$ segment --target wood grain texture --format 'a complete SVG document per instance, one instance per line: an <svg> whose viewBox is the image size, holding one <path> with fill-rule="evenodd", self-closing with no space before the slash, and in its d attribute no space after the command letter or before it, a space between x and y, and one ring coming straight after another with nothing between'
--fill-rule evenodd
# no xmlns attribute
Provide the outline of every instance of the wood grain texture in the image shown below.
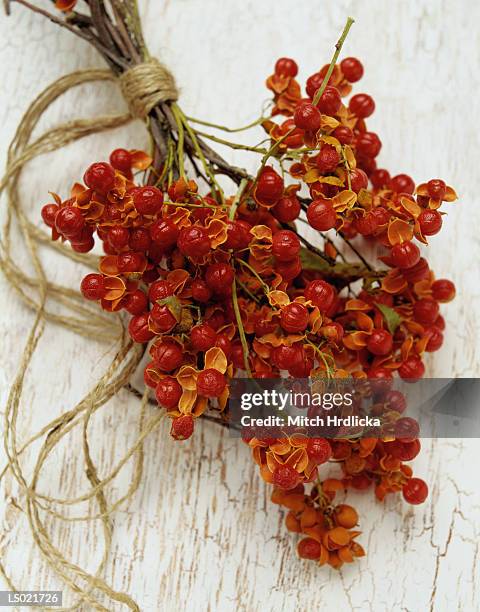
<svg viewBox="0 0 480 612"><path fill-rule="evenodd" d="M359 510L367 558L338 573L295 558L295 538L284 530L283 513L272 504L245 447L212 425L202 423L190 444L172 443L164 427L147 439L144 481L134 500L115 514L114 550L105 578L116 588L131 593L143 611L171 610L254 611L286 610L463 611L480 610L478 447L477 440L427 440L414 470L432 484L429 501L417 509L389 499L384 507L369 496L351 495ZM150 50L171 67L181 88L181 103L189 115L238 126L255 119L267 94L263 83L277 57L285 55L297 58L304 79L327 60L348 13L357 18L344 52L362 58L367 70L359 89L374 94L378 109L368 126L383 138L382 165L412 174L418 181L440 176L456 187L462 199L450 207L441 236L433 238L429 255L437 275L454 279L460 297L442 310L448 324L443 350L428 361L430 376L479 376L479 308L480 215L477 200L479 133L475 126L479 113L479 33L480 5L470 0L315 0L293 3L286 0L247 0L243 2L204 0L144 0L140 5ZM85 43L13 5L13 17L0 19L0 72L2 79L0 117L2 166L15 126L32 98L50 81L76 68L100 66L100 61ZM22 408L22 438L71 406L89 389L112 355L111 347L89 343L66 331L48 327L27 378ZM63 193L91 160L105 158L115 146L145 147L146 136L140 122L124 129L91 138L33 163L21 188L36 221L49 189ZM9 482L1 497L0 553L21 589L62 588L33 548L24 517L14 506L18 490ZM123 392L90 422L92 453L104 475L134 440L139 404ZM32 318L2 278L0 300L2 349L0 355L0 393L5 400ZM40 487L49 494L67 496L86 489L87 481L74 445L81 440L74 437L58 449L46 468ZM52 125L67 118L123 109L113 85L80 88L55 104L44 124ZM93 571L101 556L101 527L54 522L51 526L55 541L83 566ZM76 284L82 268L63 262L46 249L43 256L55 281ZM112 501L127 488L130 465L108 491ZM237 152L225 151L231 161L253 169L254 159ZM86 504L84 508L66 509L71 515L95 511Z"/></svg>

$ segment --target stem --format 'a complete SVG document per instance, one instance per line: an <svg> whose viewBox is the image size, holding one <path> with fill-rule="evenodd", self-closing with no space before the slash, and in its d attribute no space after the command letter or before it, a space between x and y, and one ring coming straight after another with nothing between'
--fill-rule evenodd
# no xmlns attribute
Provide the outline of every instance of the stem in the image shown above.
<svg viewBox="0 0 480 612"><path fill-rule="evenodd" d="M239 203L244 190L248 182L246 179L242 179L234 199L231 206L229 213L229 220L233 220Z"/></svg>
<svg viewBox="0 0 480 612"><path fill-rule="evenodd" d="M204 154L200 146L195 132L189 124L183 112L177 104L173 103L171 106L173 112L176 118L178 117L180 121L185 128L189 136L194 149L203 166L206 173L210 180L210 185L213 191L218 193L223 202L223 191L218 183L210 165L207 162Z"/></svg>
<svg viewBox="0 0 480 612"><path fill-rule="evenodd" d="M207 133L199 131L196 131L197 134L203 137L236 150L245 150L258 153L264 154L268 151L266 149L253 146L244 145L223 139Z"/></svg>
<svg viewBox="0 0 480 612"><path fill-rule="evenodd" d="M245 261L241 259L236 259L240 264L248 269L255 277L260 283L265 293L267 294L271 291L269 287L263 280L250 264Z"/></svg>
<svg viewBox="0 0 480 612"><path fill-rule="evenodd" d="M235 277L232 284L232 299L234 311L242 347L245 370L249 378L252 378L252 375L248 360L249 352L248 345L244 329L238 302L236 282Z"/></svg>
<svg viewBox="0 0 480 612"><path fill-rule="evenodd" d="M94 35L90 29L78 29L51 13L32 4L26 0L10 0L24 6L33 12L41 15L56 24L68 30L93 45L103 56L109 63L114 72L118 73L120 68L124 70L128 69L128 64L124 59L117 55L109 49Z"/></svg>
<svg viewBox="0 0 480 612"><path fill-rule="evenodd" d="M261 303L257 296L254 295L243 282L238 279L237 280L238 284L241 288L251 299L257 303Z"/></svg>
<svg viewBox="0 0 480 612"><path fill-rule="evenodd" d="M179 172L181 177L185 178L184 161L184 128L182 119L178 109L177 105L172 105L171 108L173 114L176 120L177 125L178 141L177 146L178 166Z"/></svg>
<svg viewBox="0 0 480 612"><path fill-rule="evenodd" d="M186 116L187 120L190 122L195 123L209 127L212 127L226 132L231 133L239 132L247 130L260 124L268 118L262 116L257 119L253 122L245 126L237 128L231 128L203 120Z"/></svg>
<svg viewBox="0 0 480 612"><path fill-rule="evenodd" d="M338 235L341 237L341 238L350 248L356 255L368 270L372 272L374 271L373 269L367 261L356 248L352 244L349 239L347 239L340 231Z"/></svg>
<svg viewBox="0 0 480 612"><path fill-rule="evenodd" d="M332 74L337 60L345 40L353 23L354 23L354 18L348 17L346 24L342 33L340 37L335 46L335 51L326 74L324 79L321 85L315 94L313 101L313 105L317 105L325 89Z"/></svg>
<svg viewBox="0 0 480 612"><path fill-rule="evenodd" d="M257 174L257 178L259 177L268 160L278 148L283 141L291 135L296 128L294 127L284 134L280 139L275 142L265 154L261 162L260 168Z"/></svg>
<svg viewBox="0 0 480 612"><path fill-rule="evenodd" d="M320 348L311 341L308 339L306 339L307 344L310 345L319 356L323 363L325 367L327 374L327 378L333 378L334 374L334 370L329 366L326 358L326 354L322 351L321 352Z"/></svg>
<svg viewBox="0 0 480 612"><path fill-rule="evenodd" d="M351 170L350 165L346 156L344 147L342 145L342 155L347 175L347 181L348 189L351 190Z"/></svg>

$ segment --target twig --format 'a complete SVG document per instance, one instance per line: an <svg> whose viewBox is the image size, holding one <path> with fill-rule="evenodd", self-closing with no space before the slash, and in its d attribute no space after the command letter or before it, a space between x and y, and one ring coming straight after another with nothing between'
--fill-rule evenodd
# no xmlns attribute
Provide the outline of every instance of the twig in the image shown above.
<svg viewBox="0 0 480 612"><path fill-rule="evenodd" d="M346 24L342 33L340 37L335 46L335 51L326 74L321 85L318 90L317 90L313 99L313 103L316 107L327 85L332 74L337 60L345 40L348 34L350 29L354 22L354 18L348 17Z"/></svg>

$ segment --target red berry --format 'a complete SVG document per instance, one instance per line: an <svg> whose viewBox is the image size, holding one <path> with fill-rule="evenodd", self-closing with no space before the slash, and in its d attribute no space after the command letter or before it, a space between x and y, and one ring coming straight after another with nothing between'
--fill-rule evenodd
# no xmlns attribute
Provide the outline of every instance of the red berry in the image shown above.
<svg viewBox="0 0 480 612"><path fill-rule="evenodd" d="M297 257L300 251L300 242L296 234L289 230L281 230L274 234L272 242L272 252L274 256L278 261L285 262L291 261Z"/></svg>
<svg viewBox="0 0 480 612"><path fill-rule="evenodd" d="M389 184L391 179L390 174L387 170L383 169L376 169L370 176L370 180L372 184L375 189L380 189L385 188Z"/></svg>
<svg viewBox="0 0 480 612"><path fill-rule="evenodd" d="M299 200L295 195L290 197L282 197L277 203L271 210L271 212L279 222L283 223L290 223L298 218L301 210L301 206Z"/></svg>
<svg viewBox="0 0 480 612"><path fill-rule="evenodd" d="M208 286L214 293L221 294L227 293L230 291L235 275L232 266L226 263L216 263L210 265L207 269L205 275L205 280Z"/></svg>
<svg viewBox="0 0 480 612"><path fill-rule="evenodd" d="M418 263L420 259L420 250L412 241L406 241L399 244L394 245L391 250L391 258L394 265L401 269L410 268Z"/></svg>
<svg viewBox="0 0 480 612"><path fill-rule="evenodd" d="M150 302L154 303L158 301L158 300L162 300L172 295L173 295L173 288L170 282L163 280L157 280L151 284L148 295Z"/></svg>
<svg viewBox="0 0 480 612"><path fill-rule="evenodd" d="M369 177L376 169L377 165L375 159L370 157L362 156L358 153L357 163L359 168L365 172Z"/></svg>
<svg viewBox="0 0 480 612"><path fill-rule="evenodd" d="M195 279L191 285L192 296L194 300L201 303L205 303L209 301L211 297L212 293L211 289L208 286L203 280L199 279Z"/></svg>
<svg viewBox="0 0 480 612"><path fill-rule="evenodd" d="M320 73L315 73L309 77L306 82L306 91L308 96L312 99L314 98L316 92L321 86L325 77Z"/></svg>
<svg viewBox="0 0 480 612"><path fill-rule="evenodd" d="M197 391L199 395L210 398L219 397L225 389L226 383L225 375L213 368L209 368L200 372L197 379Z"/></svg>
<svg viewBox="0 0 480 612"><path fill-rule="evenodd" d="M432 293L433 298L438 301L443 303L451 301L455 296L456 291L454 283L447 279L440 279L433 282L431 287Z"/></svg>
<svg viewBox="0 0 480 612"><path fill-rule="evenodd" d="M429 195L432 199L443 200L446 193L446 184L443 180L439 179L433 179L427 182L427 187Z"/></svg>
<svg viewBox="0 0 480 612"><path fill-rule="evenodd" d="M415 505L423 503L426 499L428 495L428 487L426 483L421 479L417 478L410 478L407 482L403 487L402 491L404 499L409 503Z"/></svg>
<svg viewBox="0 0 480 612"><path fill-rule="evenodd" d="M409 417L402 417L396 421L394 425L394 435L396 439L402 442L409 442L417 439L420 434L420 427L418 422L416 419Z"/></svg>
<svg viewBox="0 0 480 612"><path fill-rule="evenodd" d="M112 151L109 159L110 163L113 167L121 172L126 175L130 174L132 163L132 157L129 151L119 148Z"/></svg>
<svg viewBox="0 0 480 612"><path fill-rule="evenodd" d="M305 289L304 294L305 298L310 301L321 310L320 311L325 313L333 306L336 296L335 288L327 282L322 280L314 280L309 282Z"/></svg>
<svg viewBox="0 0 480 612"><path fill-rule="evenodd" d="M398 371L401 378L407 380L416 380L422 377L425 371L425 367L423 363L419 357L414 356L410 356L405 360L399 368Z"/></svg>
<svg viewBox="0 0 480 612"><path fill-rule="evenodd" d="M200 226L192 226L187 228L183 228L180 232L177 242L178 248L185 256L197 259L208 254L211 248L211 244L209 236L206 229Z"/></svg>
<svg viewBox="0 0 480 612"><path fill-rule="evenodd" d="M300 258L298 256L290 261L277 261L275 264L275 269L285 281L290 282L299 275L302 271L302 266Z"/></svg>
<svg viewBox="0 0 480 612"><path fill-rule="evenodd" d="M154 363L161 371L168 372L175 370L182 364L183 358L183 353L180 345L172 340L163 339L152 346L151 353Z"/></svg>
<svg viewBox="0 0 480 612"><path fill-rule="evenodd" d="M283 370L288 370L288 368L295 359L297 349L293 346L281 345L272 349L271 358L273 363L278 369Z"/></svg>
<svg viewBox="0 0 480 612"><path fill-rule="evenodd" d="M148 306L148 299L146 294L142 290L138 289L128 295L125 300L124 305L125 310L133 315L138 315L143 313L147 310Z"/></svg>
<svg viewBox="0 0 480 612"><path fill-rule="evenodd" d="M434 352L440 349L443 344L443 335L439 328L435 324L426 330L426 333L429 339L425 348L426 352Z"/></svg>
<svg viewBox="0 0 480 612"><path fill-rule="evenodd" d="M128 330L131 337L135 342L141 343L145 343L150 341L154 337L154 333L150 330L148 324L149 316L148 311L139 315L133 316L129 323Z"/></svg>
<svg viewBox="0 0 480 612"><path fill-rule="evenodd" d="M320 128L321 122L321 114L317 107L308 102L303 102L296 107L294 114L294 121L296 126L300 129L308 131L316 131Z"/></svg>
<svg viewBox="0 0 480 612"><path fill-rule="evenodd" d="M375 109L375 103L372 97L367 94L356 94L350 99L349 106L350 111L360 118L364 119L372 115Z"/></svg>
<svg viewBox="0 0 480 612"><path fill-rule="evenodd" d="M355 168L350 171L350 178L351 188L356 194L362 189L366 189L368 185L368 177L362 169L358 168Z"/></svg>
<svg viewBox="0 0 480 612"><path fill-rule="evenodd" d="M176 244L179 233L177 226L171 221L167 219L160 219L154 222L150 228L150 232L151 240L166 250Z"/></svg>
<svg viewBox="0 0 480 612"><path fill-rule="evenodd" d="M393 338L391 334L387 331L383 329L376 329L371 334L367 343L367 349L373 354L379 356L387 355L391 352L393 345Z"/></svg>
<svg viewBox="0 0 480 612"><path fill-rule="evenodd" d="M385 403L388 404L389 408L401 414L405 411L406 407L406 399L403 393L397 390L389 390L385 397Z"/></svg>
<svg viewBox="0 0 480 612"><path fill-rule="evenodd" d="M243 370L245 367L244 362L243 351L242 346L239 340L232 343L231 359L233 364L235 368Z"/></svg>
<svg viewBox="0 0 480 612"><path fill-rule="evenodd" d="M149 231L145 228L135 228L130 231L129 241L128 245L132 250L140 252L144 252L148 251L151 243L151 239Z"/></svg>
<svg viewBox="0 0 480 612"><path fill-rule="evenodd" d="M354 135L352 130L346 126L341 125L334 129L332 134L340 143L344 145L348 145L352 143L354 139Z"/></svg>
<svg viewBox="0 0 480 612"><path fill-rule="evenodd" d="M354 224L355 228L361 235L366 236L372 235L378 228L379 224L377 215L376 215L371 211L363 216L355 219Z"/></svg>
<svg viewBox="0 0 480 612"><path fill-rule="evenodd" d="M153 186L146 186L140 188L135 191L133 198L134 205L139 214L151 216L159 213L163 204L163 193L157 188Z"/></svg>
<svg viewBox="0 0 480 612"><path fill-rule="evenodd" d="M298 543L297 548L298 554L300 558L312 560L318 560L322 552L322 545L318 542L312 538L304 538Z"/></svg>
<svg viewBox="0 0 480 612"><path fill-rule="evenodd" d="M284 180L271 168L265 168L259 178L257 184L255 191L255 198L260 203L268 206L276 204L283 194L284 188Z"/></svg>
<svg viewBox="0 0 480 612"><path fill-rule="evenodd" d="M167 333L173 329L178 323L177 319L166 304L155 303L149 314L151 326L153 327L155 332L160 333Z"/></svg>
<svg viewBox="0 0 480 612"><path fill-rule="evenodd" d="M191 437L193 433L194 429L194 418L190 415L183 415L173 419L170 433L172 437L176 440L185 440Z"/></svg>
<svg viewBox="0 0 480 612"><path fill-rule="evenodd" d="M283 329L289 333L299 333L303 331L307 328L309 320L309 310L303 305L296 302L292 302L282 308L280 319L280 323Z"/></svg>
<svg viewBox="0 0 480 612"><path fill-rule="evenodd" d="M273 484L278 487L285 490L289 490L294 488L298 485L300 481L300 477L298 473L291 465L285 464L277 467L273 473Z"/></svg>
<svg viewBox="0 0 480 612"><path fill-rule="evenodd" d="M346 80L352 83L359 81L363 77L364 69L362 63L358 59L354 57L348 57L341 61L340 66L344 76L345 76Z"/></svg>
<svg viewBox="0 0 480 612"><path fill-rule="evenodd" d="M380 367L372 367L367 372L367 376L369 380L371 388L375 393L382 394L386 393L391 387L393 381L393 377L392 372L388 369Z"/></svg>
<svg viewBox="0 0 480 612"><path fill-rule="evenodd" d="M299 349L295 351L293 361L289 364L288 369L289 375L295 378L308 378L310 375L313 368L314 363L312 358L307 357L306 353L301 346Z"/></svg>
<svg viewBox="0 0 480 612"><path fill-rule="evenodd" d="M215 345L217 337L217 333L211 326L206 323L202 323L193 327L190 333L190 337L193 348L197 351L206 351Z"/></svg>
<svg viewBox="0 0 480 612"><path fill-rule="evenodd" d="M307 218L310 225L315 229L321 231L326 231L334 227L336 223L336 213L331 201L323 199L315 199L309 206L307 210Z"/></svg>
<svg viewBox="0 0 480 612"><path fill-rule="evenodd" d="M251 228L250 224L238 220L233 221L228 221L227 239L223 246L228 249L240 250L247 247L252 239Z"/></svg>
<svg viewBox="0 0 480 612"><path fill-rule="evenodd" d="M316 158L316 162L320 172L324 173L333 172L337 167L340 161L340 156L335 147L326 143L322 147L319 153Z"/></svg>
<svg viewBox="0 0 480 612"><path fill-rule="evenodd" d="M339 109L341 105L341 97L338 89L332 86L327 86L321 96L317 104L317 106L321 113L331 116L335 115Z"/></svg>
<svg viewBox="0 0 480 612"><path fill-rule="evenodd" d="M401 270L405 279L410 283L414 283L419 281L430 277L430 270L427 262L424 258L420 258L417 264L416 264L410 268Z"/></svg>
<svg viewBox="0 0 480 612"><path fill-rule="evenodd" d="M82 281L80 286L81 292L84 297L89 300L98 300L102 299L105 295L106 291L104 283L104 277L100 274L96 274L92 273L85 276Z"/></svg>
<svg viewBox="0 0 480 612"><path fill-rule="evenodd" d="M413 194L415 189L415 184L412 178L405 174L399 174L394 177L390 180L389 187L393 192L400 193Z"/></svg>
<svg viewBox="0 0 480 612"><path fill-rule="evenodd" d="M131 252L126 252L118 255L117 262L118 268L121 273L125 274L142 272L145 269L146 261L145 255L141 253Z"/></svg>
<svg viewBox="0 0 480 612"><path fill-rule="evenodd" d="M433 324L435 321L439 313L439 305L435 300L423 298L415 302L413 309L414 317L416 321L422 324Z"/></svg>
<svg viewBox="0 0 480 612"><path fill-rule="evenodd" d="M232 351L232 344L230 340L226 334L222 333L217 335L215 343L215 346L221 349L227 358L230 358Z"/></svg>
<svg viewBox="0 0 480 612"><path fill-rule="evenodd" d="M44 222L48 227L52 228L55 226L55 222L56 216L59 210L60 210L59 206L53 203L49 203L44 206L41 211L41 215Z"/></svg>
<svg viewBox="0 0 480 612"><path fill-rule="evenodd" d="M275 73L279 75L284 76L295 77L298 73L298 65L293 59L289 58L279 58L275 65Z"/></svg>
<svg viewBox="0 0 480 612"><path fill-rule="evenodd" d="M91 165L84 174L84 181L87 187L100 193L105 194L114 187L115 173L114 168L109 164L105 162L99 162Z"/></svg>
<svg viewBox="0 0 480 612"><path fill-rule="evenodd" d="M144 372L144 376L143 376L145 384L151 388L155 389L158 383L157 375L154 370L154 366L153 362L149 362L145 367Z"/></svg>
<svg viewBox="0 0 480 612"><path fill-rule="evenodd" d="M372 132L363 132L357 136L355 143L357 153L363 156L370 158L375 158L379 153L381 149L382 144L377 134Z"/></svg>
<svg viewBox="0 0 480 612"><path fill-rule="evenodd" d="M246 248L249 244L252 239L251 229L252 231L252 225L246 221L238 218L235 222L235 229L241 237L241 244L240 248Z"/></svg>
<svg viewBox="0 0 480 612"><path fill-rule="evenodd" d="M442 216L437 210L425 209L419 214L418 220L422 234L426 236L434 235L438 233L442 226Z"/></svg>
<svg viewBox="0 0 480 612"><path fill-rule="evenodd" d="M182 395L182 387L175 378L168 376L161 379L158 383L155 389L155 395L157 400L160 405L168 409L174 409L178 404Z"/></svg>
<svg viewBox="0 0 480 612"><path fill-rule="evenodd" d="M120 226L112 226L108 231L107 235L107 239L109 243L115 250L119 251L126 247L129 241L130 233L128 228Z"/></svg>
<svg viewBox="0 0 480 612"><path fill-rule="evenodd" d="M309 459L313 461L318 465L325 463L331 458L332 454L332 449L330 444L328 440L324 438L309 438L306 449Z"/></svg>
<svg viewBox="0 0 480 612"><path fill-rule="evenodd" d="M77 252L82 253L86 253L90 251L94 246L94 239L92 234L93 232L91 227L85 226L80 233L76 235L69 238L71 245L72 249Z"/></svg>
<svg viewBox="0 0 480 612"><path fill-rule="evenodd" d="M219 310L215 310L208 318L207 321L209 325L217 331L222 327L225 325L225 316L223 312Z"/></svg>
<svg viewBox="0 0 480 612"><path fill-rule="evenodd" d="M67 238L69 238L79 234L85 225L85 221L79 208L68 205L59 209L55 218L55 225L56 229L59 233Z"/></svg>

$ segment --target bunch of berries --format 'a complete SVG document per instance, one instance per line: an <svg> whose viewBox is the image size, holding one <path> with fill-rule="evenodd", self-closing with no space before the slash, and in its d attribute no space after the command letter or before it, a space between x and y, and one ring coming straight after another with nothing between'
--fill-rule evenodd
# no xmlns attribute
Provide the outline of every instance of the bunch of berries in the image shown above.
<svg viewBox="0 0 480 612"><path fill-rule="evenodd" d="M293 59L281 58L266 83L274 95L272 116L262 123L271 141L257 173L229 198L212 182L207 190L182 171L148 172L153 160L142 151L114 150L108 162L93 163L63 202L58 196L41 210L44 221L52 230L52 239L68 240L75 252L89 252L99 240L104 250L97 273L88 274L81 282L82 294L109 312L123 311L129 315L128 330L133 341L144 344L150 357L143 378L171 419L171 434L177 441L191 437L197 420L206 410L222 413L228 409L229 381L240 372L256 378L368 378L377 401L386 405L401 425L406 399L390 387L395 376L414 382L424 375L423 355L441 348L445 323L438 306L453 299L456 289L451 281L436 278L418 247L442 229L442 204L456 200L455 191L439 178L417 185L407 174L392 175L376 163L383 144L377 134L367 130L366 120L376 109L371 95L359 93L342 102L363 74L363 66L357 58L346 58L334 67L326 83L328 65L307 78L304 95L296 78L299 69ZM366 438L333 440L297 435L269 438L252 431L244 435L264 480L275 486L273 500L289 508L286 527L305 536L298 545L299 556L336 567L364 554L356 540L357 513L350 505L332 503L337 492L351 487L364 490L372 486L378 499L400 490L408 503L424 502L428 486L403 463L416 457L421 447L416 435L377 439ZM320 480L320 467L331 459L343 469L340 479ZM379 247L378 268L360 254L364 243ZM339 241L361 256L361 262L344 261ZM308 224L319 238L314 245L307 240L298 221Z"/></svg>

